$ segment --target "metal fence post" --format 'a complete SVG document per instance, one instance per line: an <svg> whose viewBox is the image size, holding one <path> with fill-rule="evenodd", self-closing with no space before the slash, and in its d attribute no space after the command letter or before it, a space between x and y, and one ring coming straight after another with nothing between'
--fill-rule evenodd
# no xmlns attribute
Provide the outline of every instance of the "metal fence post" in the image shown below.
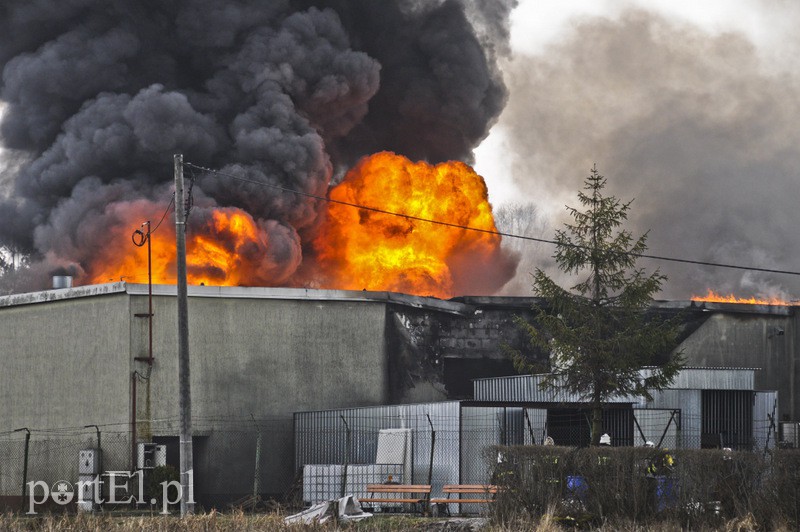
<svg viewBox="0 0 800 532"><path fill-rule="evenodd" d="M435 441L436 437L436 432L433 425L429 414L426 414L427 419L431 429L431 444L429 465L428 476L428 484L432 484L432 475L434 460Z"/></svg>
<svg viewBox="0 0 800 532"><path fill-rule="evenodd" d="M14 432L26 431L25 440L24 455L23 472L22 479L21 502L21 507L24 511L25 505L25 496L27 480L28 462L29 453L30 431L27 427L25 427L18 429L14 430Z"/></svg>
<svg viewBox="0 0 800 532"><path fill-rule="evenodd" d="M350 457L351 437L351 433L350 428L344 416L340 414L340 417L346 428L345 456L343 472L341 485L341 489L340 496L344 497L346 488L347 476L347 471L349 463Z"/></svg>
<svg viewBox="0 0 800 532"><path fill-rule="evenodd" d="M256 440L255 461L254 472L253 495L254 499L258 497L261 489L260 486L261 466L262 438L262 432L252 413L250 414L257 431Z"/></svg>

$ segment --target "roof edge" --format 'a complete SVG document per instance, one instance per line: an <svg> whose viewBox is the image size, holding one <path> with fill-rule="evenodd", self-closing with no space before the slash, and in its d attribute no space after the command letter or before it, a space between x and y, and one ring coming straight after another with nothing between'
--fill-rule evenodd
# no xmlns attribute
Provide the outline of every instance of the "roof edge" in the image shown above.
<svg viewBox="0 0 800 532"><path fill-rule="evenodd" d="M398 305L458 314L471 314L474 310L474 306L462 302L383 291L377 292L365 291L272 287L246 287L190 285L187 289L189 297L216 298L330 301L373 302ZM130 295L148 295L150 287L146 284L133 284L124 282L90 285L60 289L54 289L37 292L0 296L0 308L120 293L126 293ZM177 297L177 285L153 284L152 295Z"/></svg>
<svg viewBox="0 0 800 532"><path fill-rule="evenodd" d="M43 291L0 296L0 307L7 307L18 306L64 300L113 294L126 292L126 282L116 282L114 283L109 283L48 290Z"/></svg>

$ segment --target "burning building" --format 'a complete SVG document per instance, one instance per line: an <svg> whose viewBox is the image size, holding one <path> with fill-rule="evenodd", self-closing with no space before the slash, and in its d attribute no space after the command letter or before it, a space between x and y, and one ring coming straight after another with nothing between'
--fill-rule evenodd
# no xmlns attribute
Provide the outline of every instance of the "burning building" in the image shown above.
<svg viewBox="0 0 800 532"><path fill-rule="evenodd" d="M176 370L173 229L169 221L172 154L183 152L191 191L188 224L192 377L199 501L211 504L250 492L255 441L241 435L256 423L265 433L261 489L266 494L283 493L291 483L292 412L303 410L470 398L472 378L512 373L501 346L522 344L512 316L529 313L533 299L488 297L514 274L515 260L501 249L482 179L465 164L502 110L508 95L496 62L507 46L507 16L514 1L284 0L268 2L188 0L144 5L121 0L67 2L10 0L0 6L0 64L3 68L1 139L15 161L0 179L0 243L33 257L24 293L1 297L0 431L33 428L34 440L52 430L94 425L105 432L106 469L135 469L139 442L164 442L169 463L177 432ZM800 405L795 393L798 327L794 307L691 304L683 346L692 365L760 367L755 385L780 391L779 418L798 419ZM150 220L155 289L151 330L147 300L145 253L130 244L131 231ZM1 463L0 494L18 493L16 464ZM78 287L40 291L54 270L75 276ZM65 454L59 473L72 478L76 458ZM679 313L688 304L656 304L658 311ZM465 293L486 295L442 300Z"/></svg>
<svg viewBox="0 0 800 532"><path fill-rule="evenodd" d="M203 286L189 287L189 317L193 427L195 439L196 499L204 505L219 504L252 493L254 471L259 471L262 495L283 495L294 480L292 414L301 411L472 399L473 379L514 374L502 345L525 348L525 335L513 324L515 315L531 317L536 299L480 296L444 300L385 292ZM150 346L148 286L123 282L58 289L0 297L2 372L0 376L0 434L25 426L32 431L32 452L48 458L47 467L30 465L29 478L53 481L77 475L77 454L49 452L48 442L76 431L85 447L94 446L94 429L81 428L88 425L102 427L105 470L128 470L137 466L137 444L149 441L166 445L166 463L177 463L178 396L175 286L155 285L153 299L152 352ZM795 306L769 306L675 301L655 303L651 311L686 316L682 346L691 367L756 367L751 389L778 391L774 422L796 420L800 412L797 394L798 316ZM6 453L0 463L0 496L18 496L22 454ZM259 466L256 470L256 428L263 433Z"/></svg>
<svg viewBox="0 0 800 532"><path fill-rule="evenodd" d="M192 404L198 501L206 505L232 500L250 492L253 484L254 422L265 428L261 488L265 494L280 495L292 484L292 413L299 410L441 400L470 394L470 379L483 375L503 375L513 370L500 349L503 343L517 344L521 335L511 325L513 315L463 301L448 301L382 292L194 286L189 289L189 313ZM36 433L38 428L102 426L105 470L128 470L136 467L138 442L165 443L168 462L177 448L178 425L175 286L155 285L153 296L152 345L150 339L148 285L111 283L0 297L0 319L3 323L0 398L5 406L0 415L0 433L27 426L34 431L32 444L40 457L52 433ZM4 473L0 495L18 495L20 455L0 464ZM78 458L64 455L61 468L30 470L30 477L58 474L71 478ZM524 313L524 303L512 308Z"/></svg>

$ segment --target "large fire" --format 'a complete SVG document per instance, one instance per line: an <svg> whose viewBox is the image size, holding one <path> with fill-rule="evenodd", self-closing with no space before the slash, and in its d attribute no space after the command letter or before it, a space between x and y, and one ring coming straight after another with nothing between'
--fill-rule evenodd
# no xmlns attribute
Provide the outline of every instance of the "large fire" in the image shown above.
<svg viewBox="0 0 800 532"><path fill-rule="evenodd" d="M252 257L266 256L268 244L265 234L251 216L242 210L234 208L217 208L199 220L189 224L186 239L187 259L187 283L197 285L201 284L225 286L264 284L270 280L262 274L260 260ZM134 247L128 234L134 226L133 219L126 225L119 225L105 247L100 252L91 266L89 282L96 283L120 280L141 283L147 283L147 258L146 245L139 248ZM175 229L172 220L165 220L153 234L150 242L152 258L152 278L154 284L176 284L176 256ZM140 221L143 208L127 210L137 212Z"/></svg>
<svg viewBox="0 0 800 532"><path fill-rule="evenodd" d="M327 204L301 273L291 277L300 262L299 239L296 264L288 268L269 258L277 252L269 247L269 227L240 209L206 207L193 210L186 230L188 284L259 286L313 284L324 288L382 290L445 298L461 293L491 293L513 274L514 263L500 251L500 236L490 233L496 230L484 180L468 166L457 161L434 165L411 161L394 153L383 152L362 159L329 194L333 202ZM134 247L130 235L144 217L160 211L160 207L144 200L108 206L106 214L113 221L104 232L105 244L87 261L86 278L90 284L121 280L138 283L147 283L147 246ZM152 236L152 280L157 284L176 283L174 222L172 213ZM464 230L463 225L490 232ZM451 225L434 224L424 220L433 220ZM358 208L343 203L368 207Z"/></svg>
<svg viewBox="0 0 800 532"><path fill-rule="evenodd" d="M749 304L752 305L766 305L787 306L792 304L791 302L778 298L773 297L769 298L754 298L756 297L744 298L738 297L731 294L726 296L715 292L713 290L709 289L706 295L702 296L693 295L691 298L692 301L702 302L723 303Z"/></svg>
<svg viewBox="0 0 800 532"><path fill-rule="evenodd" d="M473 231L335 203L328 206L327 218L314 242L320 264L333 286L345 289L387 290L446 298L454 296L454 288L464 277L488 268L501 243L498 235ZM407 216L490 231L496 231L484 181L472 168L460 162L447 162L433 166L424 162L414 162L393 153L382 152L361 160L330 193L330 199L346 203L361 205Z"/></svg>

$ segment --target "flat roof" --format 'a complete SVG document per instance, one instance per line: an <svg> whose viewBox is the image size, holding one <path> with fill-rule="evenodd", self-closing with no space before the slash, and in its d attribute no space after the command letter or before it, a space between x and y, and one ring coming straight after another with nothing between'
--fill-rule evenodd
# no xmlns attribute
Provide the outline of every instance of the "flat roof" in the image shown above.
<svg viewBox="0 0 800 532"><path fill-rule="evenodd" d="M697 312L715 312L788 316L793 315L798 305L772 305L741 303L717 302L710 302L690 300L674 300L670 301L662 300L652 302L651 308L655 309L672 310L691 310Z"/></svg>
<svg viewBox="0 0 800 532"><path fill-rule="evenodd" d="M473 314L475 306L460 302L384 291L364 291L315 289L305 288L214 286L191 285L187 287L189 297L240 299L264 299L330 301L357 301L396 304L417 308L422 308L457 314ZM137 284L120 282L54 289L37 292L0 296L0 308L115 294L125 294L145 297L149 292L149 286L145 284ZM177 296L177 286L158 284L152 287L153 296Z"/></svg>
<svg viewBox="0 0 800 532"><path fill-rule="evenodd" d="M449 300L384 291L368 291L273 287L206 286L189 285L188 292L189 297L300 300L329 301L355 301L388 303L411 307L471 316L477 309L495 308L506 309L517 309L530 308L540 303L543 299L530 296L460 296ZM120 282L90 285L0 296L0 308L122 293L133 295L148 295L148 285ZM710 312L783 316L793 315L797 306L775 305L757 305L737 303L715 303L686 300L653 301L650 309L656 311L661 310L671 312L688 311L698 313ZM153 288L153 296L177 296L177 285L155 284Z"/></svg>
<svg viewBox="0 0 800 532"><path fill-rule="evenodd" d="M117 282L115 283L109 283L83 286L48 290L36 292L13 294L5 296L0 296L0 308L50 302L57 301L121 293L126 293L126 282Z"/></svg>

